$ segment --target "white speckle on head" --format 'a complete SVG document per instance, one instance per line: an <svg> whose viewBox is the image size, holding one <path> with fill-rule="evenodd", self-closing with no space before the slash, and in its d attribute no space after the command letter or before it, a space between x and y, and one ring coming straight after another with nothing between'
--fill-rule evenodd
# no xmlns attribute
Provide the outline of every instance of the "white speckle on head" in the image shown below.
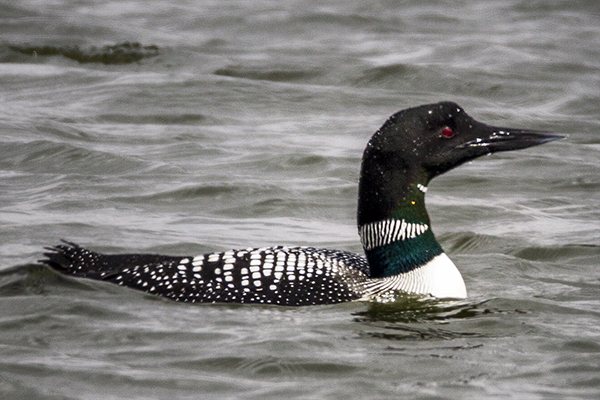
<svg viewBox="0 0 600 400"><path fill-rule="evenodd" d="M426 187L428 186L425 186L419 183L418 185L417 183L417 187L421 192L426 193L428 188Z"/></svg>

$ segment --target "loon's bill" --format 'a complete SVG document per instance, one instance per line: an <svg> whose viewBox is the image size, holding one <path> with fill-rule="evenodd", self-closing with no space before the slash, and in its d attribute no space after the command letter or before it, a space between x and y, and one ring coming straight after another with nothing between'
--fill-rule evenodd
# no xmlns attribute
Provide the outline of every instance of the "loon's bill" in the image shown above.
<svg viewBox="0 0 600 400"><path fill-rule="evenodd" d="M99 254L69 241L47 249L43 263L64 274L110 282L183 302L217 302L250 303L295 306L339 303L356 300L386 300L396 292L443 298L467 298L467 291L460 272L444 252L434 236L424 201L428 183L435 177L463 163L489 153L522 149L563 138L557 135L540 131L494 127L478 122L469 116L454 102L442 102L403 110L391 116L371 138L364 150L359 183L357 220L359 233L365 256L344 251L305 247L290 247L284 246L242 249L191 256L168 256L149 254Z"/></svg>

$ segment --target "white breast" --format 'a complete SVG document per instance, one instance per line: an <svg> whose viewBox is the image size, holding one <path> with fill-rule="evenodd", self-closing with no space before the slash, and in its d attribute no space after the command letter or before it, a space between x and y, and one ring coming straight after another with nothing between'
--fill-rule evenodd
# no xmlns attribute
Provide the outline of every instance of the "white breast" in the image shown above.
<svg viewBox="0 0 600 400"><path fill-rule="evenodd" d="M467 290L460 272L446 254L442 253L431 260L426 264L410 272L390 277L371 280L366 286L368 295L365 297L370 297L382 292L397 290L413 294L424 295L429 295L438 298L445 298L462 299L467 297Z"/></svg>

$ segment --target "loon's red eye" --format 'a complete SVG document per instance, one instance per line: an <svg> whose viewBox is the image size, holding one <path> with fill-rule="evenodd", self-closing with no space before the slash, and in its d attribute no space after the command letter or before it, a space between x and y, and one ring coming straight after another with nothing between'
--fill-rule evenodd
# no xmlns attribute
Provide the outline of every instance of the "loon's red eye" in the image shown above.
<svg viewBox="0 0 600 400"><path fill-rule="evenodd" d="M442 135L446 138L451 138L454 136L454 132L450 127L446 127L442 129Z"/></svg>

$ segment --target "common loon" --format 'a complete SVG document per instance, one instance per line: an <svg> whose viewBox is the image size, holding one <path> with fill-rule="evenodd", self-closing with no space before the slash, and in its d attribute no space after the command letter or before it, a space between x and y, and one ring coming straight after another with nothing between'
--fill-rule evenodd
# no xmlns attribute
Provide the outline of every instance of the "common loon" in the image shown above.
<svg viewBox="0 0 600 400"><path fill-rule="evenodd" d="M371 138L364 151L358 190L358 231L366 257L349 252L308 247L284 247L254 248L183 257L143 254L103 255L87 250L69 241L50 248L42 262L62 273L110 282L183 302L211 302L254 303L293 306L328 304L359 300L382 300L397 291L439 298L467 298L467 292L461 274L436 241L425 206L425 193L431 179L463 163L493 152L522 149L562 138L557 135L531 130L492 127L474 120L455 102L442 102L403 110L391 116Z"/></svg>

